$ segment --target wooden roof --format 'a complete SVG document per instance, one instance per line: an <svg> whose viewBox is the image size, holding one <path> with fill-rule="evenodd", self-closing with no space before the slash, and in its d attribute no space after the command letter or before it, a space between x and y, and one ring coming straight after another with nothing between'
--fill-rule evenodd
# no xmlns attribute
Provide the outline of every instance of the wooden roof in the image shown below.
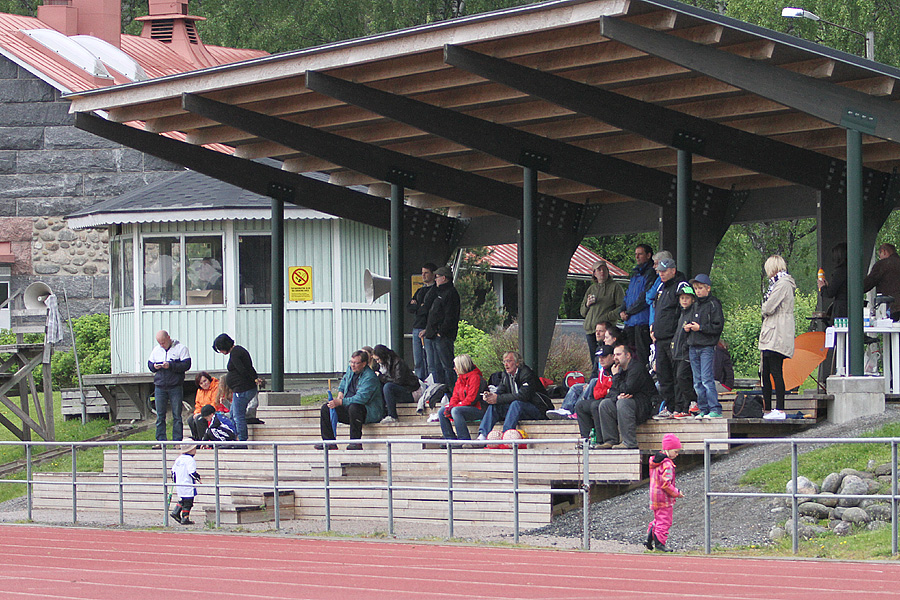
<svg viewBox="0 0 900 600"><path fill-rule="evenodd" d="M695 202L714 204L720 190L723 198L744 192L741 203L768 210L776 199L799 190L819 189L842 193L846 137L839 118L829 114L843 105L863 121L876 112L864 141L864 163L877 185L887 185L890 171L900 165L900 146L893 142L899 70L669 0L561 0L485 14L138 83L67 95L75 112L108 111L108 119L122 123L141 121L151 133L184 132L189 143L233 145L237 158L277 158L289 172L325 172L336 185L370 185L370 193L387 196L385 177L377 177L197 114L182 108L182 93L187 93L436 163L520 187L523 169L508 148L496 149L489 144L507 144L520 132L563 143L573 153L554 155L557 145L535 153L554 168L539 168L539 192L576 204L602 204L637 200L661 207L675 202L676 146L692 151ZM636 101L637 110L610 111L609 117L590 116L560 101L538 97L558 93L566 82L577 82ZM451 216L473 217L505 212L482 202L474 204L408 188L409 203L422 208L447 207ZM813 204L787 201L778 215L812 216ZM399 98L453 111L419 117ZM688 115L704 135L677 126L657 137L652 134L672 126L672 116ZM382 115L369 105L369 88L390 94L370 100L387 110ZM532 88L527 93L499 80L507 75ZM600 109L604 104L575 92L567 95ZM613 232L612 219L595 223L594 232ZM506 63L536 70L504 74ZM481 55L506 62L478 67ZM658 212L647 210L647 223L656 223ZM528 73L563 77L548 82ZM456 121L455 115L474 117L484 121ZM580 161L584 157L603 159L594 165ZM307 84L307 73L324 75ZM492 82L479 67L498 75ZM344 82L366 86L341 89ZM524 136L523 147L538 138Z"/></svg>

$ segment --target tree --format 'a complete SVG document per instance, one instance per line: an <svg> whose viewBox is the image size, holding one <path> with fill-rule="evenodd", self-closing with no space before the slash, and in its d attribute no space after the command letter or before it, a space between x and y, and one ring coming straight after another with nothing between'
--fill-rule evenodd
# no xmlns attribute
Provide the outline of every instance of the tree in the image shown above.
<svg viewBox="0 0 900 600"><path fill-rule="evenodd" d="M497 295L492 286L487 274L488 264L483 260L491 254L486 247L468 248L465 253L455 283L455 287L460 295L461 303L460 319L483 331L490 333L503 324L507 316L505 309L499 306Z"/></svg>

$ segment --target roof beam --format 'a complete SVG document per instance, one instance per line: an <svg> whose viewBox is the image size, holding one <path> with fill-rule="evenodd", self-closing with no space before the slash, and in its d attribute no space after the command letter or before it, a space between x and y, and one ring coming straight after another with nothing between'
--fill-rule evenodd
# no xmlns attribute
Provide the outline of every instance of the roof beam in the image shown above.
<svg viewBox="0 0 900 600"><path fill-rule="evenodd" d="M522 189L516 186L442 165L317 129L255 112L192 94L184 94L182 100L184 108L195 114L241 129L253 135L326 160L382 181L394 183L453 201L519 219L522 215Z"/></svg>
<svg viewBox="0 0 900 600"><path fill-rule="evenodd" d="M513 164L533 167L540 171L659 205L675 201L675 177L669 174L544 137L447 109L347 81L311 70L307 75L307 87L320 93L494 156ZM713 197L723 201L730 192L695 182L694 197Z"/></svg>
<svg viewBox="0 0 900 600"><path fill-rule="evenodd" d="M390 201L340 186L333 185L274 167L238 158L198 146L109 121L89 113L77 113L75 123L77 128L193 170L263 196L279 196L288 202L385 230L390 230ZM461 221L422 209L406 206L403 214L407 230L421 239L446 243L452 247L464 228Z"/></svg>
<svg viewBox="0 0 900 600"><path fill-rule="evenodd" d="M845 166L844 161L786 143L582 83L472 51L458 46L448 45L445 49L445 62L485 78L607 123L670 147L678 148L791 182L821 190L835 188L834 171L841 172Z"/></svg>
<svg viewBox="0 0 900 600"><path fill-rule="evenodd" d="M900 140L900 111L894 102L848 89L825 81L821 81L752 59L748 59L629 23L620 19L600 16L600 31L603 36L719 80L842 127L853 128L884 139Z"/></svg>

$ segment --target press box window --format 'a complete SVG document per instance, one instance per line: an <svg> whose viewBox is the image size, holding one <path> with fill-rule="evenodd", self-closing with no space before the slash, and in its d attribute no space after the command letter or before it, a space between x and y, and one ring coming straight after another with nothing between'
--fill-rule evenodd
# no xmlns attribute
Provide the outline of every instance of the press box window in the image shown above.
<svg viewBox="0 0 900 600"><path fill-rule="evenodd" d="M271 235L240 235L239 240L239 274L240 304L244 305L257 304L271 304Z"/></svg>

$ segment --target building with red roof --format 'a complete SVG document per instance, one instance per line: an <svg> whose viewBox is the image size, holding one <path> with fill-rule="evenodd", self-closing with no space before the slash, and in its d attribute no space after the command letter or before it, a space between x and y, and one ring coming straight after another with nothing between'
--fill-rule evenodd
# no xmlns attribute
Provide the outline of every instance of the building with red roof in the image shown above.
<svg viewBox="0 0 900 600"><path fill-rule="evenodd" d="M0 301L38 279L56 290L66 289L73 315L107 311L109 300L109 260L106 232L94 230L74 231L67 226L64 216L184 170L180 167L75 129L68 101L60 99L61 94L135 82L261 57L265 52L204 45L195 26L204 18L190 15L187 0L149 0L149 15L139 18L144 28L139 36L121 34L121 0L45 0L35 16L0 14L0 249ZM0 310L0 327L8 327L8 311Z"/></svg>

